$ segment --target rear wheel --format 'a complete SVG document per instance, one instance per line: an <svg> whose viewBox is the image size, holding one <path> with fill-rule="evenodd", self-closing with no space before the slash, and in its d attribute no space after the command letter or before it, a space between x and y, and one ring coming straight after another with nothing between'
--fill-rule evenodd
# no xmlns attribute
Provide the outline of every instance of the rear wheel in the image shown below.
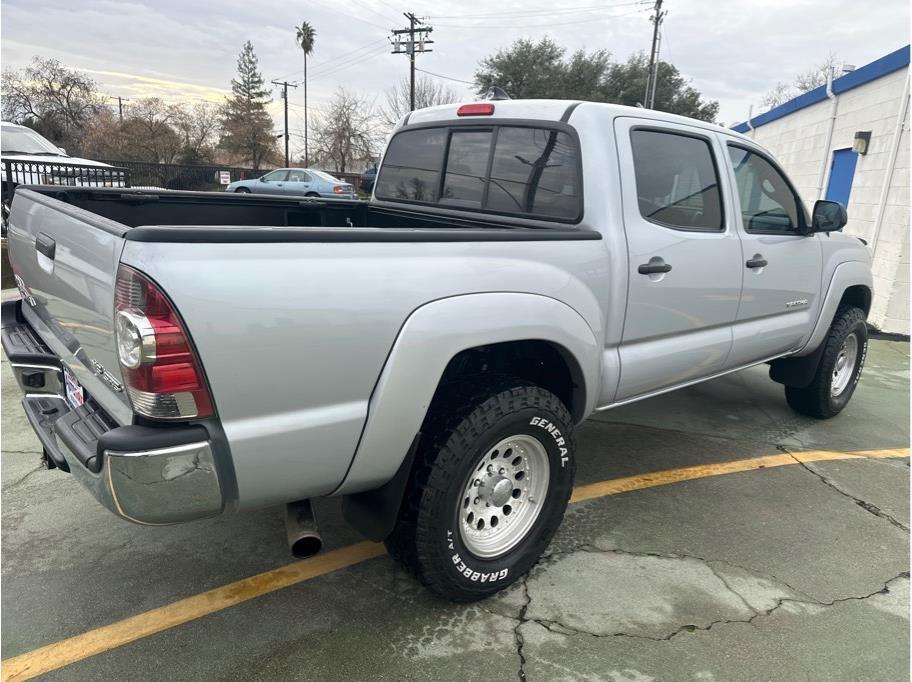
<svg viewBox="0 0 912 682"><path fill-rule="evenodd" d="M820 419L830 418L841 412L848 403L856 388L865 359L868 339L864 312L857 307L843 306L838 310L828 335L824 342L825 346L818 368L813 380L807 387L799 388L786 386L785 391L788 404L797 412Z"/></svg>
<svg viewBox="0 0 912 682"><path fill-rule="evenodd" d="M318 193L314 192L308 192L303 196L308 197L319 197L320 195Z"/></svg>
<svg viewBox="0 0 912 682"><path fill-rule="evenodd" d="M452 417L430 418L395 528L387 543L389 552L436 594L453 601L466 602L485 598L508 586L532 567L550 541L562 519L572 488L575 464L571 417L562 402L549 391L517 381L504 390L496 389L456 409Z"/></svg>

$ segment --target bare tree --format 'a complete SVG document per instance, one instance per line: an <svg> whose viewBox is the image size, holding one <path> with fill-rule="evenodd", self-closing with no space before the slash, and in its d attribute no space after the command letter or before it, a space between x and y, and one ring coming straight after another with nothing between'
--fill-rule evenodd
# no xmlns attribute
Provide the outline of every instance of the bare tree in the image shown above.
<svg viewBox="0 0 912 682"><path fill-rule="evenodd" d="M190 106L173 106L173 125L181 140L180 159L182 163L191 164L211 163L215 156L215 147L219 138L221 119L221 108L213 103L197 102Z"/></svg>
<svg viewBox="0 0 912 682"><path fill-rule="evenodd" d="M778 82L775 87L765 94L760 105L767 111L803 93L808 92L826 83L830 74L835 78L844 65L843 61L837 58L834 54L830 53L825 60L814 67L795 76L791 83Z"/></svg>
<svg viewBox="0 0 912 682"><path fill-rule="evenodd" d="M122 126L122 132L126 140L126 150L130 160L139 160L157 163L173 163L177 161L181 151L181 138L174 126L180 109L173 105L169 105L159 98L142 98L132 102Z"/></svg>
<svg viewBox="0 0 912 682"><path fill-rule="evenodd" d="M79 151L83 137L93 118L105 108L105 99L97 90L97 83L79 71L65 67L58 60L34 57L29 65L23 69L15 71L5 71L2 76L3 101L2 106L3 119L28 125L59 145L74 151Z"/></svg>
<svg viewBox="0 0 912 682"><path fill-rule="evenodd" d="M118 119L114 112L108 109L102 109L93 119L91 123L87 128L82 141L82 154L90 159L107 160L126 160L133 157L128 153L129 143L125 135L123 124Z"/></svg>
<svg viewBox="0 0 912 682"><path fill-rule="evenodd" d="M426 76L420 76L415 83L415 105L417 109L443 104L448 104L458 101L459 97L450 87ZM394 126L404 115L410 111L410 88L408 79L404 78L385 92L386 103L379 112L384 123L389 127Z"/></svg>
<svg viewBox="0 0 912 682"><path fill-rule="evenodd" d="M335 94L326 112L315 117L313 128L313 142L312 155L317 163L341 173L351 170L355 162L366 161L372 157L379 146L380 135L376 127L373 103L366 98L357 96L340 87Z"/></svg>

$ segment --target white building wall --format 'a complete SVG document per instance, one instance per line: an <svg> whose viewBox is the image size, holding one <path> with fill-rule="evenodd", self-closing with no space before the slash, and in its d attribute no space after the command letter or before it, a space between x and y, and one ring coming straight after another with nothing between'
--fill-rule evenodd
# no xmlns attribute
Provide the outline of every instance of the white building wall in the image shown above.
<svg viewBox="0 0 912 682"><path fill-rule="evenodd" d="M833 151L852 147L856 131L872 131L867 154L858 156L848 207L849 222L844 232L865 238L874 251L874 276L875 296L869 321L883 331L906 334L910 332L909 238L910 220L910 185L908 91L906 87L907 69L900 69L836 96L836 114L830 146L825 148L826 138L833 112L833 103L829 99L812 105L758 127L747 134L770 150L791 178L810 211L815 201L824 196ZM891 177L889 173L898 118L905 113L899 148ZM889 177L890 181L880 229L875 243L875 226L885 182Z"/></svg>

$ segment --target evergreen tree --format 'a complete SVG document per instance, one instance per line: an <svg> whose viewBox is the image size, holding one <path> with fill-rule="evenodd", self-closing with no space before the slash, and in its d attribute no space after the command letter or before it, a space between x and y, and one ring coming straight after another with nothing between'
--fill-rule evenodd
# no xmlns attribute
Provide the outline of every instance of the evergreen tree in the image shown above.
<svg viewBox="0 0 912 682"><path fill-rule="evenodd" d="M247 41L240 52L237 63L238 75L232 82L232 95L226 99L222 114L222 125L223 133L219 145L229 152L236 155L241 162L250 162L254 169L259 169L263 163L275 162L278 155L276 139L273 129L273 121L266 108L271 101L265 82L258 69L258 61L251 42Z"/></svg>

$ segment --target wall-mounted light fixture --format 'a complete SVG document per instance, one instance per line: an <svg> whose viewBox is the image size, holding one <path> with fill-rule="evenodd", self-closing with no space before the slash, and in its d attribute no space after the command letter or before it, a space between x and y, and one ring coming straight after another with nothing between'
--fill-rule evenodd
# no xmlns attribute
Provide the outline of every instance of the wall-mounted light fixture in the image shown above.
<svg viewBox="0 0 912 682"><path fill-rule="evenodd" d="M852 149L860 155L865 155L868 151L871 135L871 131L857 131L855 134Z"/></svg>

